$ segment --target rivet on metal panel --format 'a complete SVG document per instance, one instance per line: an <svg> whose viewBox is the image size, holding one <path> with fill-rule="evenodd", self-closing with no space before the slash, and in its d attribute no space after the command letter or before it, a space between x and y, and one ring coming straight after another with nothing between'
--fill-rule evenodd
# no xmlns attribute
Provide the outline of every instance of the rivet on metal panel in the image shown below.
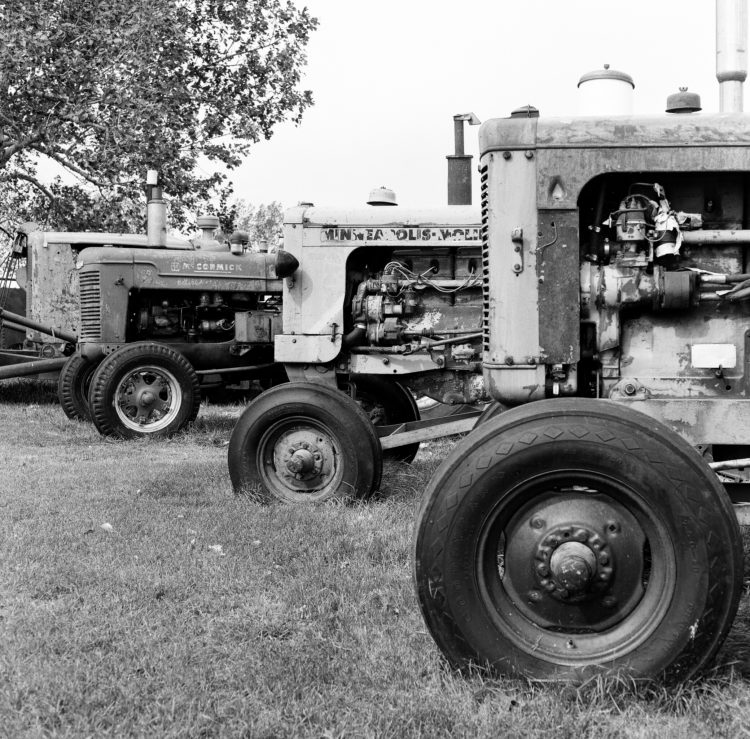
<svg viewBox="0 0 750 739"><path fill-rule="evenodd" d="M504 151L503 154L503 158L507 160L511 159L512 155L510 151Z"/></svg>
<svg viewBox="0 0 750 739"><path fill-rule="evenodd" d="M533 159L534 155L533 151L527 150L525 153L525 157L530 160Z"/></svg>

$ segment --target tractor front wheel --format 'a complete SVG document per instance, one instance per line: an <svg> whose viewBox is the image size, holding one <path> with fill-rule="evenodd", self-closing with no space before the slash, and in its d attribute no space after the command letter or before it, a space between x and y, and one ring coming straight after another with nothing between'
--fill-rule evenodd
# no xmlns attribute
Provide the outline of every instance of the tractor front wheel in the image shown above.
<svg viewBox="0 0 750 739"><path fill-rule="evenodd" d="M593 674L611 672L638 678L684 679L701 670L714 655L730 627L738 605L742 574L742 549L739 528L725 490L695 450L665 426L632 409L603 400L565 399L534 403L507 411L479 426L460 443L433 476L418 515L414 571L418 597L428 628L451 663L457 667L486 666L496 673L543 680L583 681Z"/></svg>
<svg viewBox="0 0 750 739"><path fill-rule="evenodd" d="M295 382L277 386L266 391L248 405L232 432L228 452L229 472L235 492L254 494L264 501L277 500L289 503L315 503L333 498L350 499L366 499L379 486L382 467L382 456L379 440L370 419L357 403L341 391L317 383Z"/></svg>
<svg viewBox="0 0 750 739"><path fill-rule="evenodd" d="M195 419L200 405L200 391L198 379L192 366L184 356L166 345L150 342L140 342L121 347L102 361L91 378L88 399L92 419L100 434L122 438L137 438L143 436L170 436L182 429Z"/></svg>

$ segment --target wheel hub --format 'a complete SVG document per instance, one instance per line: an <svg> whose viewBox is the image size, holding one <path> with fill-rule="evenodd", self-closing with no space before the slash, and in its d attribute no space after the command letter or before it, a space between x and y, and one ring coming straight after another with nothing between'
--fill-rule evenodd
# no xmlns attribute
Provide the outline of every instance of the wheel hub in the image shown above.
<svg viewBox="0 0 750 739"><path fill-rule="evenodd" d="M583 544L576 542L566 542L555 550L550 558L550 568L553 580L559 588L573 595L585 593L596 571L597 563L593 551Z"/></svg>
<svg viewBox="0 0 750 739"><path fill-rule="evenodd" d="M286 464L287 468L292 474L304 476L309 473L319 473L322 466L322 460L320 452L313 447L314 451L309 450L309 445L305 444L305 446L296 449L290 448L291 455Z"/></svg>
<svg viewBox="0 0 750 739"><path fill-rule="evenodd" d="M129 429L144 433L156 432L166 428L174 419L179 412L181 405L181 397L177 380L171 372L165 368L150 365L137 368L124 376L115 389L116 411L123 424Z"/></svg>
<svg viewBox="0 0 750 739"><path fill-rule="evenodd" d="M537 580L546 593L555 598L569 602L577 602L593 596L606 590L613 576L610 553L607 542L595 532L584 526L563 526L553 530L543 537L537 546L535 554Z"/></svg>
<svg viewBox="0 0 750 739"><path fill-rule="evenodd" d="M330 482L336 470L336 453L332 442L325 434L310 428L294 428L281 433L273 444L272 458L267 461L266 466L269 471L274 470L276 475L283 480L285 485L296 492L314 492Z"/></svg>
<svg viewBox="0 0 750 739"><path fill-rule="evenodd" d="M144 390L146 391L141 392L139 396L135 402L142 407L148 407L152 405L157 397L149 390Z"/></svg>
<svg viewBox="0 0 750 739"><path fill-rule="evenodd" d="M498 569L505 591L530 620L540 627L555 630L561 628L601 632L621 620L636 606L643 594L644 552L645 536L633 515L615 500L594 490L572 489L565 491L553 490L537 497L534 503L521 509L504 527L504 539L498 554Z"/></svg>

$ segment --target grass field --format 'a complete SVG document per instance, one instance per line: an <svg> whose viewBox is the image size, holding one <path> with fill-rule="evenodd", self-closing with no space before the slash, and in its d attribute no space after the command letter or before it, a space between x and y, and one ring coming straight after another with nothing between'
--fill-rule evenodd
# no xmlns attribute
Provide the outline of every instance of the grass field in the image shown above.
<svg viewBox="0 0 750 739"><path fill-rule="evenodd" d="M0 385L0 736L369 737L496 737L507 736L600 737L750 737L750 594L746 588L736 623L711 673L701 681L669 690L656 686L634 690L600 682L577 689L457 675L446 668L420 617L411 582L411 528L422 489L451 444L445 442L424 446L413 466L386 467L380 496L367 505L324 505L308 509L260 505L232 496L226 466L226 446L239 406L204 406L195 429L170 441L109 442L89 425L67 420L47 386L15 381Z"/></svg>

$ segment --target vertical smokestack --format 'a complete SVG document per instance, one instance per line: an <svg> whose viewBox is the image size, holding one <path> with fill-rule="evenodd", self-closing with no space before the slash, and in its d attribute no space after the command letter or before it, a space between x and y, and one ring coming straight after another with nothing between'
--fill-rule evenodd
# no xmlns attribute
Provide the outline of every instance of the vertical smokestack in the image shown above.
<svg viewBox="0 0 750 739"><path fill-rule="evenodd" d="M747 75L747 32L748 20L746 0L716 0L716 75L720 88L720 112L743 112L743 84Z"/></svg>
<svg viewBox="0 0 750 739"><path fill-rule="evenodd" d="M455 153L446 157L448 161L448 205L470 205L472 201L471 170L472 155L466 155L464 149L464 121L472 125L478 125L481 121L472 113L454 115L454 133Z"/></svg>
<svg viewBox="0 0 750 739"><path fill-rule="evenodd" d="M166 202L162 196L162 189L158 184L158 173L154 170L148 170L147 175L147 246L154 247L164 246L166 243L167 226L166 221Z"/></svg>

